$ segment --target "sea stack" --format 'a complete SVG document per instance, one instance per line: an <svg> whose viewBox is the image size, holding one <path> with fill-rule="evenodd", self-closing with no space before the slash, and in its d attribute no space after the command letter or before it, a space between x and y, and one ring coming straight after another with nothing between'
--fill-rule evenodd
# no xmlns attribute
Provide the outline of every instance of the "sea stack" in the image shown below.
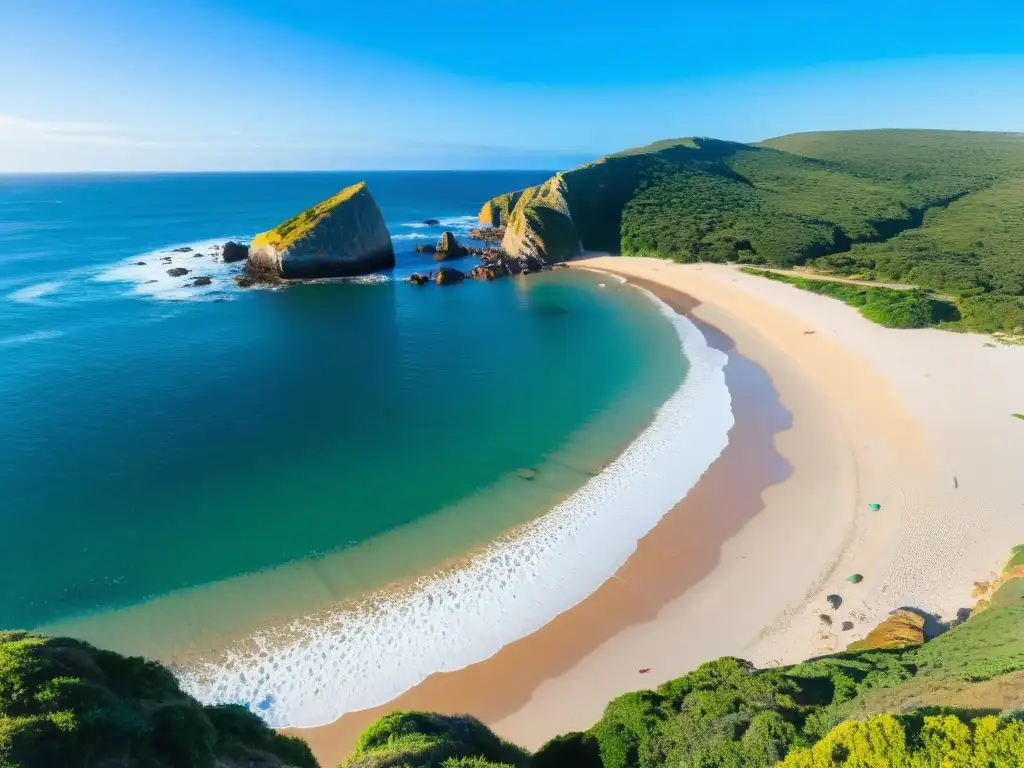
<svg viewBox="0 0 1024 768"><path fill-rule="evenodd" d="M353 276L393 267L395 262L393 246L381 212L363 181L344 189L335 195L254 238L251 245L248 260L249 267L256 272L269 273L286 279Z"/></svg>

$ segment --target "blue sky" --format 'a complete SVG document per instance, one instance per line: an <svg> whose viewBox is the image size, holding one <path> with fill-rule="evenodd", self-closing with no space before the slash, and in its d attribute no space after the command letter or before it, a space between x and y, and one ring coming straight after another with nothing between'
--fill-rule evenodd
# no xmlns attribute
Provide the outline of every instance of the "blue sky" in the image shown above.
<svg viewBox="0 0 1024 768"><path fill-rule="evenodd" d="M564 2L509 4L437 0L433 3L374 0L178 0L158 3L141 0L0 0L0 171L568 167L598 155L670 136L705 135L748 142L800 130L907 127L1024 131L1024 3L1017 2L775 2Z"/></svg>

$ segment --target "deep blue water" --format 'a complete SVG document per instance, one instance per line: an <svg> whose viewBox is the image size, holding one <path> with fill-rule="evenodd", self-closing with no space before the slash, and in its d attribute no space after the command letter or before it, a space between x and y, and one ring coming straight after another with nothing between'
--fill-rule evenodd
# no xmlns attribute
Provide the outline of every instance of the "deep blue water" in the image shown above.
<svg viewBox="0 0 1024 768"><path fill-rule="evenodd" d="M464 238L482 201L498 193L540 182L548 172L484 173L263 174L0 177L0 517L5 534L0 542L0 626L30 627L139 603L164 594L334 553L423 519L439 519L410 550L377 556L372 571L353 567L318 575L320 591L338 599L445 559L550 505L586 480L598 461L616 451L680 382L684 368L675 332L651 304L628 291L606 290L591 276L559 271L513 280L420 289L395 280L374 284L320 283L275 290L241 290L230 279L237 266L218 265L211 253L227 238L248 238L364 177L394 235L398 277L434 263L413 249L448 228ZM454 532L443 524L443 511L509 482L522 468L539 467L587 428L595 435L567 463L500 496ZM166 254L196 275L211 275L214 285L198 290L166 275ZM423 227L426 218L440 218L443 227ZM196 252L170 253L185 244Z"/></svg>

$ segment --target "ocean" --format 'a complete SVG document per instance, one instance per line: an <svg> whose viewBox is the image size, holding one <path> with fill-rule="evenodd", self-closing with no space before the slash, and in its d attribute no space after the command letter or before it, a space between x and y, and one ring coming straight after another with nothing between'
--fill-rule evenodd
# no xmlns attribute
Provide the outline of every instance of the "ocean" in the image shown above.
<svg viewBox="0 0 1024 768"><path fill-rule="evenodd" d="M435 672L479 661L584 598L619 566L638 539L682 496L723 447L731 419L720 355L689 325L643 292L605 276L568 269L486 283L414 287L400 279L434 264L414 247L450 230L464 241L481 204L492 195L544 181L548 172L0 176L0 561L0 626L72 635L115 650L161 659L201 700L244 702L273 725L318 725L349 711L382 703ZM214 259L226 239L246 239L360 179L366 179L395 240L397 267L372 279L246 290L231 281L239 268ZM208 287L187 286L198 275L212 278ZM187 279L166 274L177 265L190 270Z"/></svg>

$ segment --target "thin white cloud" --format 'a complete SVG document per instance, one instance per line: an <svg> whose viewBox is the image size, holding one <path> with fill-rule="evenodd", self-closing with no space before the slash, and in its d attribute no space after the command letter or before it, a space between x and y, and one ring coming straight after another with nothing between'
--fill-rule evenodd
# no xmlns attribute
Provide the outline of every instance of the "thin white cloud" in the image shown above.
<svg viewBox="0 0 1024 768"><path fill-rule="evenodd" d="M81 121L67 121L37 120L11 115L0 114L0 136L7 137L21 137L38 138L58 136L92 136L115 133L117 128L109 124Z"/></svg>

